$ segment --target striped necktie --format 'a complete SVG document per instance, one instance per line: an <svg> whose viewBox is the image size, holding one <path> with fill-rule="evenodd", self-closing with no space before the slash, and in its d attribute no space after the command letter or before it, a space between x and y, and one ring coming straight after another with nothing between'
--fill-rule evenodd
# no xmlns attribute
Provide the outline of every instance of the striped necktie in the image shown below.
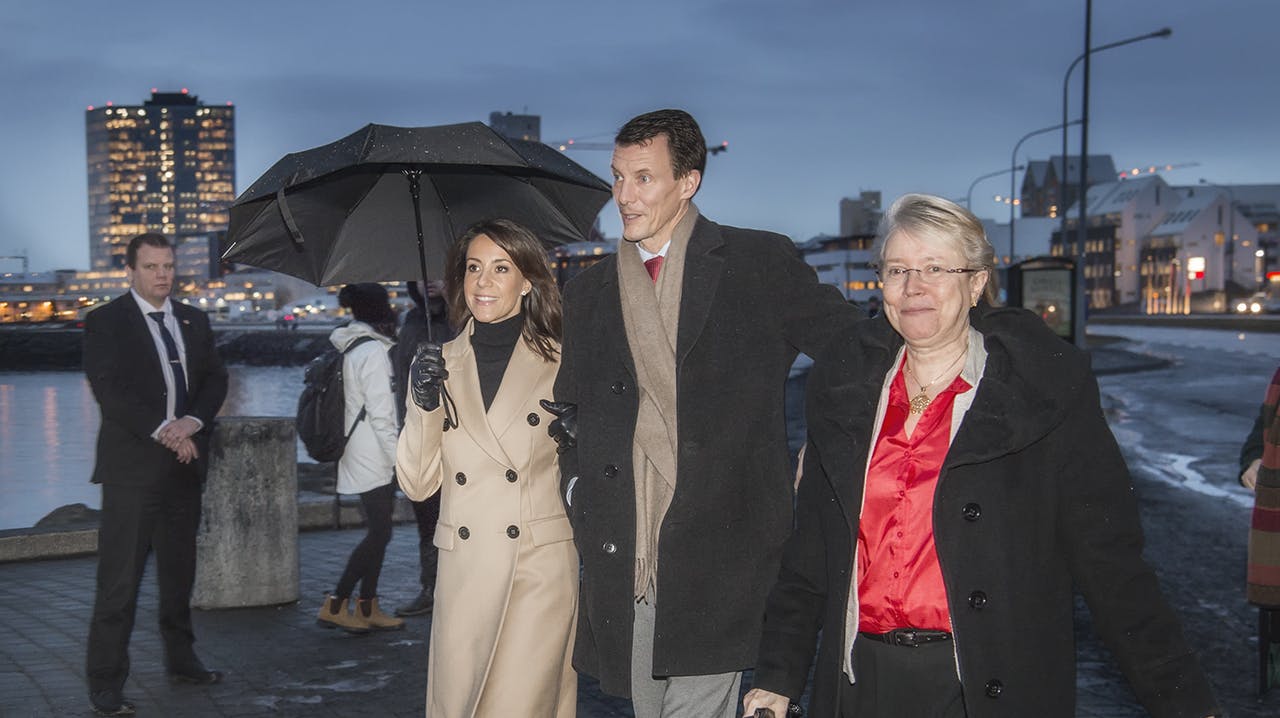
<svg viewBox="0 0 1280 718"><path fill-rule="evenodd" d="M180 418L186 415L187 387L185 374L176 343L165 323L165 312L148 312L149 317L157 323L168 357L168 362L173 376L175 389L174 416Z"/></svg>
<svg viewBox="0 0 1280 718"><path fill-rule="evenodd" d="M649 274L652 280L656 283L664 258L663 256L659 255L644 261L645 267Z"/></svg>

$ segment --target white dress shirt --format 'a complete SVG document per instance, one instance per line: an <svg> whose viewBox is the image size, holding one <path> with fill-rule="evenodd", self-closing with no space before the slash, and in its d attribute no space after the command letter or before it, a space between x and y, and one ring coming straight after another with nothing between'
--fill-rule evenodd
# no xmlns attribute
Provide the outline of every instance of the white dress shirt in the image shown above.
<svg viewBox="0 0 1280 718"><path fill-rule="evenodd" d="M175 420L175 377L169 362L168 352L166 348L157 322L150 317L150 313L159 311L164 313L164 324L173 338L185 376L189 376L185 347L179 323L173 311L171 301L167 297L160 307L153 306L134 290L130 290L153 340L153 344L159 358L166 387L166 406L165 419L152 433L153 439L171 421ZM202 427L204 422L194 416L186 415Z"/></svg>

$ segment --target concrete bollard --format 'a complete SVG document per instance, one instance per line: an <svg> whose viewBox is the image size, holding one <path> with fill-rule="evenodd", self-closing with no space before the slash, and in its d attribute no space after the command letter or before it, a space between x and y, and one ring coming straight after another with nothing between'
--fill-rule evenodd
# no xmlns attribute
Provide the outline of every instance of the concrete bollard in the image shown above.
<svg viewBox="0 0 1280 718"><path fill-rule="evenodd" d="M210 467L203 497L202 521L197 540L197 571L191 605L202 610L271 605L297 601L301 592L298 541L298 495L295 427L293 418L219 417L216 423L210 447Z"/></svg>

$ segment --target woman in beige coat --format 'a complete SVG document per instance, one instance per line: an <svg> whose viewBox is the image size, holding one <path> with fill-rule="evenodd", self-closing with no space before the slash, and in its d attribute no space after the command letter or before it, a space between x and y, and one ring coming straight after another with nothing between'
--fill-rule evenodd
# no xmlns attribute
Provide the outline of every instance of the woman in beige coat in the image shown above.
<svg viewBox="0 0 1280 718"><path fill-rule="evenodd" d="M421 345L412 364L406 421L397 446L397 476L407 497L420 501L441 490L441 513L434 537L439 559L428 663L426 710L427 718L572 718L576 711L576 674L570 666L578 585L578 558L559 491L556 445L547 435L547 423L556 419L539 405L539 399L550 399L559 361L560 297L541 245L529 231L503 219L472 226L450 251L446 280L452 322L464 330L444 347Z"/></svg>

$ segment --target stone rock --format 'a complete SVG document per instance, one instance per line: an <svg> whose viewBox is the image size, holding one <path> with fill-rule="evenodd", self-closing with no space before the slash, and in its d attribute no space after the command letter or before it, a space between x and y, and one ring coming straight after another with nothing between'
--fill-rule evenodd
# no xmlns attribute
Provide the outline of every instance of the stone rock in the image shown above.
<svg viewBox="0 0 1280 718"><path fill-rule="evenodd" d="M46 529L65 529L96 528L99 522L100 510L89 508L85 503L75 503L57 508L35 523L35 528Z"/></svg>

